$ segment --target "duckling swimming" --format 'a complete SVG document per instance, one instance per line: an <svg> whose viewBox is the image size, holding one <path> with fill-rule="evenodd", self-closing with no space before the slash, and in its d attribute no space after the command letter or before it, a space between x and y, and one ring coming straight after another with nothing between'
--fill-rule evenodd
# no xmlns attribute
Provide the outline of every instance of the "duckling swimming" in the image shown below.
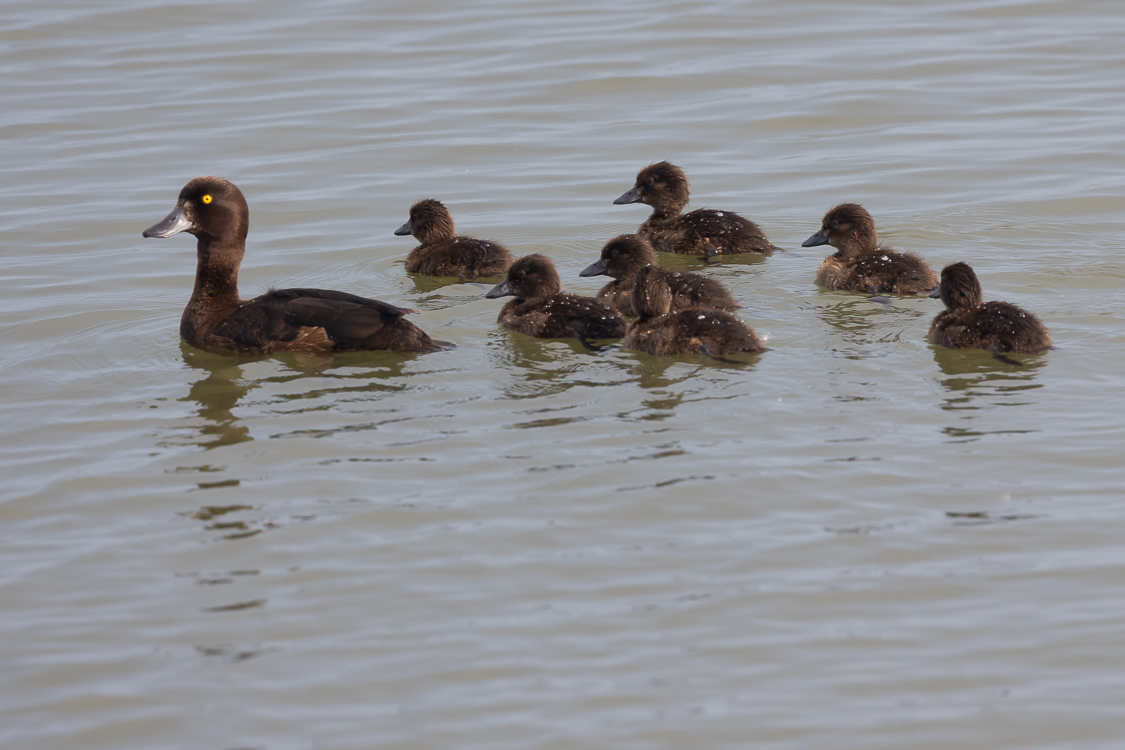
<svg viewBox="0 0 1125 750"><path fill-rule="evenodd" d="M626 234L611 239L603 248L600 259L579 273L583 277L607 275L613 279L598 292L596 297L625 316L636 316L632 300L634 279L639 269L650 266L658 270L672 291L672 311L696 307L730 311L739 307L725 287L716 280L695 273L666 271L659 269L657 256L648 241L638 235Z"/></svg>
<svg viewBox="0 0 1125 750"><path fill-rule="evenodd" d="M802 248L830 244L838 251L824 260L818 270L817 284L830 290L851 291L904 295L928 293L938 285L938 276L921 258L910 253L897 252L888 246L879 244L873 218L860 204L844 203L829 210L823 218L821 230L802 243Z"/></svg>
<svg viewBox="0 0 1125 750"><path fill-rule="evenodd" d="M265 355L281 351L312 353L361 350L385 350L411 352L436 351L453 345L431 339L426 333L402 317L416 311L338 291L299 288L275 290L250 300L240 299L237 282L248 229L248 205L242 193L234 184L220 178L208 176L195 178L182 188L175 208L165 219L142 232L145 238L165 238L185 231L197 237L197 269L194 290L181 318L180 334L192 346L217 352Z"/></svg>
<svg viewBox="0 0 1125 750"><path fill-rule="evenodd" d="M969 265L959 262L945 267L942 271L940 285L930 296L940 298L947 308L933 319L929 331L929 339L935 344L951 348L968 349L987 349L1000 359L1011 364L1021 364L1014 360L999 356L999 352L1038 353L1052 347L1049 331L1035 315L1007 302L997 301L983 302L982 289L975 273Z"/></svg>
<svg viewBox="0 0 1125 750"><path fill-rule="evenodd" d="M621 338L625 329L625 323L618 313L596 299L561 292L561 281L553 263L544 255L532 254L517 259L509 268L506 280L496 286L486 294L487 299L513 295L515 299L506 303L499 313L498 323L507 329L542 338L578 338L582 340L610 338Z"/></svg>
<svg viewBox="0 0 1125 750"><path fill-rule="evenodd" d="M771 244L756 224L734 213L707 209L698 209L686 214L680 214L690 199L688 179L680 168L666 161L647 166L638 173L634 187L615 200L613 204L645 203L653 208L653 212L636 232L649 241L656 251L684 254L709 256L753 252L767 254L778 248Z"/></svg>
<svg viewBox="0 0 1125 750"><path fill-rule="evenodd" d="M413 235L421 244L410 252L405 263L406 272L434 276L450 276L465 279L503 275L514 260L507 249L499 243L455 234L455 225L449 212L441 202L431 199L423 199L411 206L409 220L393 233L398 236Z"/></svg>
<svg viewBox="0 0 1125 750"><path fill-rule="evenodd" d="M728 354L762 352L764 348L752 329L735 316L725 312L695 308L671 312L672 291L657 267L648 266L637 272L633 287L633 306L638 312L638 318L629 327L621 343L622 347L646 352L655 355L676 355L702 353L712 357Z"/></svg>

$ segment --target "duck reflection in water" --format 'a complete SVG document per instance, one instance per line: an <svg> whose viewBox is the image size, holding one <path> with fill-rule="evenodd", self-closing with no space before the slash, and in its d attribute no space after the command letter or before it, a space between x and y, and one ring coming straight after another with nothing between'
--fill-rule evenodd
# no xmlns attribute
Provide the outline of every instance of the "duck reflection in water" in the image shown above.
<svg viewBox="0 0 1125 750"><path fill-rule="evenodd" d="M1037 380L1039 369L1045 365L1045 360L1028 360L1021 367L1009 364L995 358L986 350L962 350L934 347L934 359L944 376L938 380L947 392L941 406L944 411L956 414L958 423L941 429L944 434L955 441L974 441L987 434L1018 434L1039 431L1035 429L1014 429L1011 420L995 420L995 408L1028 406L1036 404L1035 391L1043 387ZM997 425L1003 429L989 429Z"/></svg>
<svg viewBox="0 0 1125 750"><path fill-rule="evenodd" d="M204 421L200 429L204 440L200 445L207 450L252 440L248 427L239 425L233 411L239 401L256 386L244 380L242 364L253 360L211 353L193 347L181 340L181 350L184 362L189 368L205 371L206 376L192 384L188 395L180 400L196 402L200 407L197 413Z"/></svg>
<svg viewBox="0 0 1125 750"><path fill-rule="evenodd" d="M416 358L416 353L364 352L340 353L329 357L289 353L276 354L264 365L271 368L280 364L288 372L276 373L260 379L247 378L243 368L248 365L263 362L263 358L206 352L181 341L182 358L188 367L206 372L207 376L192 384L188 395L180 400L196 402L199 406L198 414L205 421L199 429L205 440L199 445L208 450L222 446L253 440L248 428L240 424L233 411L250 392L264 385L282 384L309 377L329 378L332 384L315 390L276 394L269 400L294 401L331 394L345 393L349 394L370 393L375 397L397 393L406 387L400 380L406 376L405 365ZM310 402L309 411L320 409L320 402ZM378 369L377 377L372 374L372 366Z"/></svg>

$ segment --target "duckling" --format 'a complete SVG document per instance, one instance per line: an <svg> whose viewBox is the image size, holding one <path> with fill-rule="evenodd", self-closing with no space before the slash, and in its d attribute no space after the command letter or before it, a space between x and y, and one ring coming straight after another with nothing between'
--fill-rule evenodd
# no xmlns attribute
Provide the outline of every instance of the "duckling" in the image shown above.
<svg viewBox="0 0 1125 750"><path fill-rule="evenodd" d="M415 203L410 210L409 220L393 233L398 236L413 235L421 244L410 252L405 263L406 272L434 276L456 277L463 279L497 276L505 273L514 260L507 249L499 243L455 234L455 225L449 212L441 202L431 199L424 199Z"/></svg>
<svg viewBox="0 0 1125 750"><path fill-rule="evenodd" d="M487 299L512 295L516 298L506 303L499 313L498 323L507 329L542 338L578 338L584 341L588 339L619 338L624 334L625 322L615 311L596 299L561 292L561 282L554 264L544 255L532 254L517 259L509 269L506 280L497 285L486 294Z"/></svg>
<svg viewBox="0 0 1125 750"><path fill-rule="evenodd" d="M611 239L602 249L600 259L579 273L582 277L609 275L613 279L598 292L597 298L624 315L632 317L637 315L632 305L632 292L635 275L642 268L649 266L659 269L657 256L648 241L638 235L624 234ZM739 307L726 289L718 281L695 273L661 271L664 280L672 290L672 311L696 307L730 311Z"/></svg>
<svg viewBox="0 0 1125 750"><path fill-rule="evenodd" d="M933 319L929 331L931 343L951 348L968 349L987 349L1000 360L1013 364L1021 363L998 355L1002 352L1037 353L1052 348L1052 341L1048 330L1036 316L1010 303L999 301L984 302L981 286L973 269L962 261L947 266L942 270L940 285L930 296L940 298L947 308Z"/></svg>
<svg viewBox="0 0 1125 750"><path fill-rule="evenodd" d="M653 212L636 233L649 240L656 251L681 254L709 256L753 252L768 254L779 248L771 244L756 224L734 213L707 209L698 209L686 214L680 214L690 199L688 179L680 168L665 161L646 166L638 173L634 187L615 200L613 204L645 203L653 208Z"/></svg>
<svg viewBox="0 0 1125 750"><path fill-rule="evenodd" d="M895 251L891 247L879 244L873 218L860 204L843 203L829 210L823 218L821 230L802 243L802 248L830 244L838 251L824 260L818 270L817 284L833 290L905 295L928 293L938 285L938 276L921 258L913 254Z"/></svg>
<svg viewBox="0 0 1125 750"><path fill-rule="evenodd" d="M648 265L636 274L633 289L633 306L638 312L638 318L629 327L621 343L623 348L634 349L656 355L676 355L700 353L716 358L725 354L762 352L764 348L752 329L735 316L726 312L696 308L670 312L673 296L659 269Z"/></svg>
<svg viewBox="0 0 1125 750"><path fill-rule="evenodd" d="M184 231L197 236L197 270L193 292L181 318L180 335L191 346L222 353L265 355L282 351L313 353L361 350L385 350L411 352L427 352L453 347L446 342L436 341L402 316L416 311L338 291L302 288L274 290L248 301L240 298L237 282L248 229L248 205L241 191L233 184L221 178L206 176L190 180L180 192L175 209L163 220L143 231L142 237L166 238Z"/></svg>

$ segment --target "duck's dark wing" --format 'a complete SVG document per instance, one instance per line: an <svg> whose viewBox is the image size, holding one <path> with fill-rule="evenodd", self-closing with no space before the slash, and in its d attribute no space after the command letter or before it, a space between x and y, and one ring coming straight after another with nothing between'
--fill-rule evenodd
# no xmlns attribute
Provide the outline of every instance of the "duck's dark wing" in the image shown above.
<svg viewBox="0 0 1125 750"><path fill-rule="evenodd" d="M678 244L691 250L687 252L705 254L726 254L751 252L770 253L777 248L767 239L758 225L738 214L710 209L698 209L681 216L678 222L681 238Z"/></svg>
<svg viewBox="0 0 1125 750"><path fill-rule="evenodd" d="M534 301L510 301L501 311L498 322L506 328L537 337L548 338L570 338L575 337L587 339L620 338L624 333L625 323L618 313L596 299L564 293L559 293L547 298Z"/></svg>
<svg viewBox="0 0 1125 750"><path fill-rule="evenodd" d="M858 258L852 263L854 281L852 285L852 291L868 291L874 293L886 293L902 295L928 293L938 286L940 280L934 271L919 257L911 253L896 251L888 247L879 246L873 251Z"/></svg>
<svg viewBox="0 0 1125 750"><path fill-rule="evenodd" d="M305 289L284 289L272 291L244 303L213 330L213 335L225 337L245 347L286 349L285 344L307 338L309 329L322 329L333 350L384 349L403 351L423 351L433 349L435 344L426 334L402 317L412 311L383 302L333 290Z"/></svg>
<svg viewBox="0 0 1125 750"><path fill-rule="evenodd" d="M416 248L408 255L405 266L406 272L435 276L474 278L503 275L514 260L505 247L498 243L466 236L457 236L451 239Z"/></svg>
<svg viewBox="0 0 1125 750"><path fill-rule="evenodd" d="M739 307L727 289L715 279L689 272L666 272L665 278L673 294L672 309L677 310L700 307L710 309L733 311Z"/></svg>

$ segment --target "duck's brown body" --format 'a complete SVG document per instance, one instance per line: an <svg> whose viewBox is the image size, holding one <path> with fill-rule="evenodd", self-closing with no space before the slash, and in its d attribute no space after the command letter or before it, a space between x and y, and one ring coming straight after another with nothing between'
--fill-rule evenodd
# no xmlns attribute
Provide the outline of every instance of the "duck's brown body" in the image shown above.
<svg viewBox="0 0 1125 750"><path fill-rule="evenodd" d="M396 236L411 234L422 243L410 252L406 258L405 269L408 273L436 276L456 277L464 279L498 276L506 273L513 260L507 249L498 243L455 234L455 226L450 214L443 204L433 199L425 199L412 205L408 222L395 231Z"/></svg>
<svg viewBox="0 0 1125 750"><path fill-rule="evenodd" d="M619 338L624 334L625 322L615 311L596 299L561 292L561 283L553 263L545 256L535 254L519 258L509 269L507 279L485 295L490 298L513 295L517 298L506 303L499 313L498 322L504 328L537 337L594 339Z"/></svg>
<svg viewBox="0 0 1125 750"><path fill-rule="evenodd" d="M1052 347L1049 331L1036 316L1010 303L999 301L984 302L980 284L972 268L963 263L955 263L943 269L939 294L947 308L933 319L929 331L930 340L935 344L951 348L970 349L987 349L994 352L1038 353Z"/></svg>
<svg viewBox="0 0 1125 750"><path fill-rule="evenodd" d="M837 206L827 212L822 221L822 229L803 243L803 248L829 244L838 251L824 260L818 270L816 283L830 290L902 295L928 293L938 286L938 276L920 257L879 244L873 218L863 207L857 204L845 203Z"/></svg>
<svg viewBox="0 0 1125 750"><path fill-rule="evenodd" d="M701 353L713 356L743 353L755 353L763 351L761 343L752 329L732 314L716 310L692 309L670 312L671 291L656 268L649 266L638 272L633 291L635 308L639 311L639 318L630 325L622 341L622 346L656 355L677 355Z"/></svg>
<svg viewBox="0 0 1125 750"><path fill-rule="evenodd" d="M653 207L653 212L636 233L648 240L656 251L693 255L735 254L753 252L767 254L776 249L755 223L735 213L710 209L698 209L685 214L681 213L690 200L689 184L682 170L667 162L659 162L640 170L633 188L614 201L618 204L641 202Z"/></svg>
<svg viewBox="0 0 1125 750"><path fill-rule="evenodd" d="M433 351L451 346L443 342L436 342L402 316L412 311L375 300L330 290L306 289L276 290L250 300L241 300L238 290L238 275L244 252L248 226L248 207L242 194L234 184L216 177L200 177L189 182L182 190L175 210L163 221L144 231L144 237L167 237L184 230L197 236L197 272L192 294L181 318L180 334L192 346L219 352L261 355L284 351L319 353L360 350Z"/></svg>
<svg viewBox="0 0 1125 750"><path fill-rule="evenodd" d="M641 268L651 267L657 270L672 293L671 311L692 308L701 308L731 311L739 306L723 285L712 278L689 272L676 272L659 269L656 254L648 241L637 235L621 235L612 239L604 246L599 260L582 271L580 276L608 275L614 278L598 292L597 298L623 315L634 317L638 314L633 307L633 288L635 277Z"/></svg>

